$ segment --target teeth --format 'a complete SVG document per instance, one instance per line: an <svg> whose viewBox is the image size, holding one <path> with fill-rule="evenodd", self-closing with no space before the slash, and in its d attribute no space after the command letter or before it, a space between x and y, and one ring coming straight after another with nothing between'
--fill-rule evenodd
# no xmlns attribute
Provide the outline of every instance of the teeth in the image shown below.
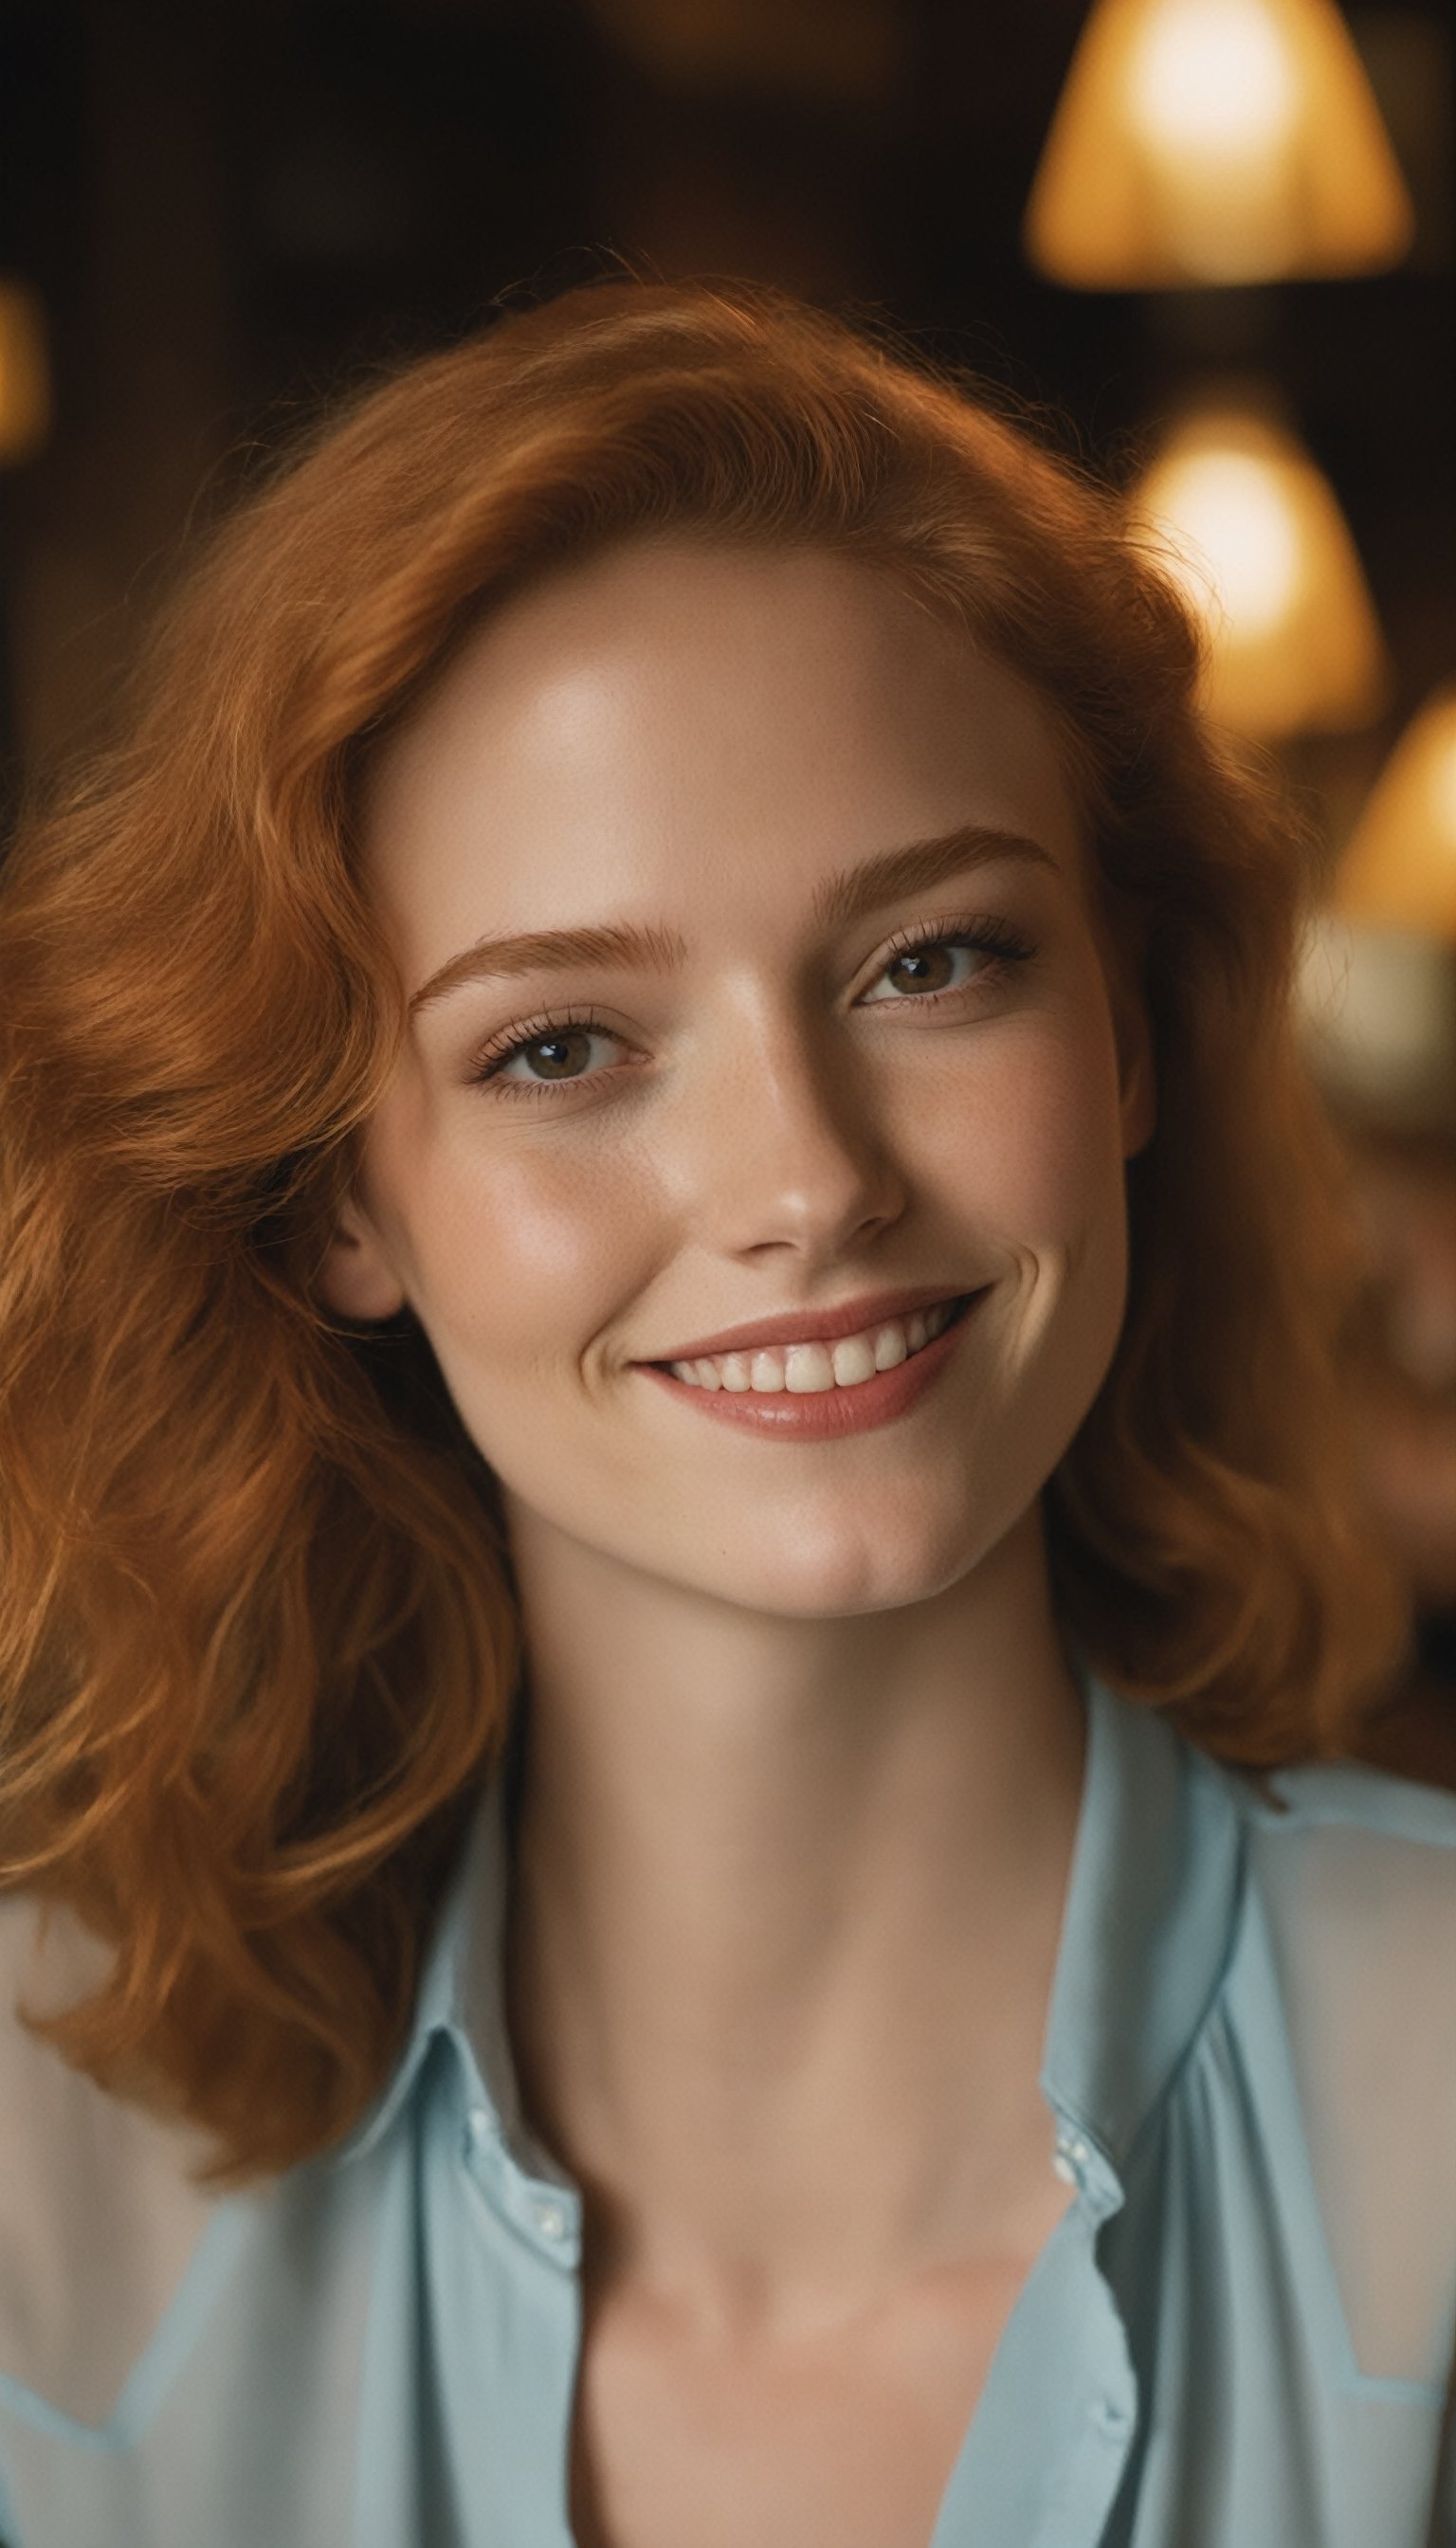
<svg viewBox="0 0 1456 2548"><path fill-rule="evenodd" d="M840 1387L857 1385L873 1376L876 1365L872 1342L867 1335L860 1334L839 1340L832 1349L831 1358L834 1384Z"/></svg>
<svg viewBox="0 0 1456 2548"><path fill-rule="evenodd" d="M815 1394L830 1390L835 1386L835 1375L829 1349L821 1342L789 1345L784 1351L784 1385L789 1392L796 1394Z"/></svg>
<svg viewBox="0 0 1456 2548"><path fill-rule="evenodd" d="M948 1302L828 1344L816 1341L672 1363L670 1368L677 1379L711 1392L807 1395L860 1386L877 1373L892 1369L944 1332L954 1316L955 1303Z"/></svg>

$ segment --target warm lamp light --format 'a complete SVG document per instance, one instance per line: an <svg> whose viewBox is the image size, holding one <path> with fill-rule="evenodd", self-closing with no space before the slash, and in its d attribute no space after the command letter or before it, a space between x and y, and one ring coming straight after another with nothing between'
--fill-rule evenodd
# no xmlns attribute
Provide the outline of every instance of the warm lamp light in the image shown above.
<svg viewBox="0 0 1456 2548"><path fill-rule="evenodd" d="M1342 1106L1410 1130L1456 1128L1456 968L1450 948L1428 934L1404 928L1367 927L1327 908L1315 916L1307 933L1297 979L1298 1010L1319 1079Z"/></svg>
<svg viewBox="0 0 1456 2548"><path fill-rule="evenodd" d="M24 285L0 279L0 466L18 465L32 457L45 443L50 422L50 388L44 314L37 296Z"/></svg>
<svg viewBox="0 0 1456 2548"><path fill-rule="evenodd" d="M1336 872L1334 907L1343 918L1368 928L1405 930L1456 942L1456 682L1438 689L1406 730L1376 785Z"/></svg>
<svg viewBox="0 0 1456 2548"><path fill-rule="evenodd" d="M1293 434L1260 416L1232 408L1201 410L1174 428L1129 500L1132 535L1154 550L1203 624L1210 642L1204 704L1219 723L1263 740L1363 726L1380 710L1388 689L1387 659L1371 599L1348 528L1327 480Z"/></svg>
<svg viewBox="0 0 1456 2548"><path fill-rule="evenodd" d="M1034 182L1024 228L1030 261L1056 281L1085 289L1152 289L1364 272L1399 262L1413 237L1413 211L1369 85L1341 17L1329 0L1099 0L1073 57Z"/></svg>

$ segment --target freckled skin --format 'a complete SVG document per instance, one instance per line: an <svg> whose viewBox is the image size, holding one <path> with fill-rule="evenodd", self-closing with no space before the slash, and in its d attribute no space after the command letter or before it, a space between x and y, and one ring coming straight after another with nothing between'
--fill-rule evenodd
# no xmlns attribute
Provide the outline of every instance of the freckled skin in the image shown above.
<svg viewBox="0 0 1456 2548"><path fill-rule="evenodd" d="M536 587L487 625L381 761L366 805L366 859L410 989L481 935L624 920L680 930L689 952L677 977L589 969L561 979L469 984L419 1015L410 1048L370 1134L360 1194L329 1274L335 1298L368 1316L410 1300L520 1530L578 1540L616 1562L781 1615L886 1608L940 1591L991 1548L1037 1494L1094 1396L1114 1345L1125 1294L1123 1158L1148 1129L1145 1055L1121 1076L1112 1010L1086 905L1083 848L1046 714L1021 683L869 571L833 557L727 554L663 543L629 549ZM693 1336L768 1313L944 1277L948 1291L994 1286L946 1376L907 1421L829 1444L765 1443L686 1412L630 1366ZM855 1002L890 933L909 922L1006 913L1038 943L1036 959L956 1015ZM1055 856L1058 872L997 868L923 891L835 937L816 927L810 897L828 873L964 821L1030 834ZM591 1002L644 1058L537 1105L468 1084L469 1059L487 1037L566 1003Z"/></svg>
<svg viewBox="0 0 1456 2548"><path fill-rule="evenodd" d="M326 1274L335 1305L365 1319L413 1305L468 1427L500 1480L525 1631L531 1705L504 1946L508 2026L527 2116L584 2190L583 2335L569 2454L572 2527L585 2548L797 2548L925 2539L1007 2314L1065 2203L1038 2073L1080 1794L1084 1723L1050 1608L1037 1500L1107 1369L1125 1297L1124 1159L1149 1133L1153 1099L1144 1022L1109 996L1086 902L1085 853L1045 709L1020 683L870 572L839 560L652 544L543 582L490 621L380 759L365 805L366 868L411 993L484 936L627 923L680 934L681 968L476 982L426 1006L370 1133ZM635 1366L745 1320L925 1284L987 1293L926 1393L892 1422L831 1441L776 1441L715 1421ZM969 823L1034 839L1051 858L944 878L834 931L815 920L815 891L833 874ZM896 933L994 918L1036 952L997 972L957 956L955 997L902 996ZM568 1003L598 1020L580 1081L534 1098L471 1080L484 1049L544 1032Z"/></svg>

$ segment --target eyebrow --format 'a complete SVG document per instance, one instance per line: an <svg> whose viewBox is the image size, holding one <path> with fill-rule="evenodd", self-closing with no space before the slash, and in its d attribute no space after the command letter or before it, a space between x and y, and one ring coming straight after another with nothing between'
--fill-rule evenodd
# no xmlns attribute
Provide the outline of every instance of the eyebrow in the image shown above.
<svg viewBox="0 0 1456 2548"><path fill-rule="evenodd" d="M854 869L842 870L819 886L813 901L814 916L823 926L840 927L870 914L907 893L928 888L990 864L1005 863L1039 864L1054 870L1057 864L1047 849L1028 836L980 826L967 825L873 857Z"/></svg>
<svg viewBox="0 0 1456 2548"><path fill-rule="evenodd" d="M472 980L593 967L669 971L685 961L688 948L679 932L658 926L605 924L553 931L538 931L480 940L445 963L413 994L408 1006L410 1018ZM812 911L819 926L839 928L871 914L893 900L995 863L1039 864L1054 870L1057 863L1044 846L1024 834L967 824L878 855L853 868L843 869L823 881L813 896Z"/></svg>

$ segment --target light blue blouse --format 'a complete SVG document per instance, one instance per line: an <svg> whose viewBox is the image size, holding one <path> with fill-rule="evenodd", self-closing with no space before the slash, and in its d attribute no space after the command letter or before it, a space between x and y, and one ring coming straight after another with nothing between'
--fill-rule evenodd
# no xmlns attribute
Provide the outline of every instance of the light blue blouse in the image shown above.
<svg viewBox="0 0 1456 2548"><path fill-rule="evenodd" d="M1070 2198L1008 2321L926 2548L1416 2548L1456 2541L1456 2451L1442 2412L1456 2329L1456 1798L1349 1766L1280 1773L1261 1783L1212 1766L1158 1718L1090 1682L1087 1775L1041 2074ZM0 2533L11 2548L568 2548L568 2443L580 2326L580 2196L522 2130L500 2010L503 1825L495 1793L485 1800L435 1936L408 2044L385 2095L345 2145L259 2193L207 2202L182 2186L175 2140L83 2083L14 2027L0 2068ZM16 1906L7 1905L8 1976L18 1971Z"/></svg>

